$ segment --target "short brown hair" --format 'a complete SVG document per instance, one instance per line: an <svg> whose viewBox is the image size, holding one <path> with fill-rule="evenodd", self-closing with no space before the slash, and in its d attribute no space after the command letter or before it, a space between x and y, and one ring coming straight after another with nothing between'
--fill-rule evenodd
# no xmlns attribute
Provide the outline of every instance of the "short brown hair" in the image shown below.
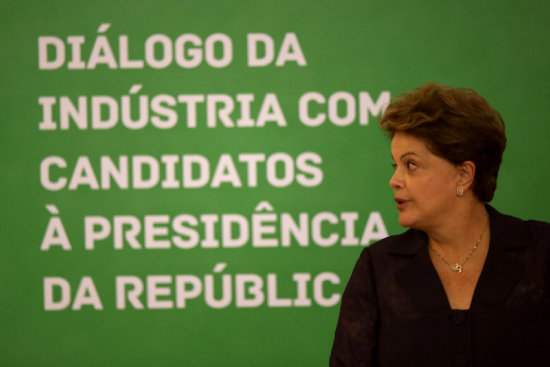
<svg viewBox="0 0 550 367"><path fill-rule="evenodd" d="M485 99L471 89L463 88L454 88L433 83L428 83L404 94L400 95L391 103L387 107L380 121L380 126L392 137L397 132L403 132L424 140L432 153L456 165L469 161L475 162L476 168L472 191L481 202L488 202L492 200L496 186L498 173L506 143L504 124L502 117Z"/></svg>

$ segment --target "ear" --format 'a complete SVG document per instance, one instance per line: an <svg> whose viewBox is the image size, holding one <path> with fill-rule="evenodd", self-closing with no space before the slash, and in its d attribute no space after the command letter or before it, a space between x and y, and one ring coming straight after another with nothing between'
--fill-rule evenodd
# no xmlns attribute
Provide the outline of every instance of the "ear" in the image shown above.
<svg viewBox="0 0 550 367"><path fill-rule="evenodd" d="M465 161L457 166L457 186L463 186L465 191L469 189L473 183L475 175L476 168L475 164L471 161Z"/></svg>

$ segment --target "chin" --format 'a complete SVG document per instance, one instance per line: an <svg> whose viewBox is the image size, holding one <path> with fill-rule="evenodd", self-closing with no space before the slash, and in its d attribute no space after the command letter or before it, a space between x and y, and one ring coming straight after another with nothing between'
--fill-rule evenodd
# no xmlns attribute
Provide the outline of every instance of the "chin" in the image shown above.
<svg viewBox="0 0 550 367"><path fill-rule="evenodd" d="M408 215L402 212L400 212L398 220L399 224L404 227L411 228L415 228L415 225L416 221Z"/></svg>

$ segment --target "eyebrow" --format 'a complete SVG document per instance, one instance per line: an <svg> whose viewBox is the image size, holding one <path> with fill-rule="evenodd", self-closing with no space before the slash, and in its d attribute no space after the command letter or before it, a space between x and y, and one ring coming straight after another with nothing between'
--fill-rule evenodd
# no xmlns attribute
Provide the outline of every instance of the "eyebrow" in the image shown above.
<svg viewBox="0 0 550 367"><path fill-rule="evenodd" d="M399 157L399 160L401 160L406 157L410 155L412 155L419 156L416 153L411 151L412 152L407 152L403 154ZM392 158L393 160L393 155Z"/></svg>
<svg viewBox="0 0 550 367"><path fill-rule="evenodd" d="M403 154L400 156L400 159L402 159L407 156L410 155L417 155L416 153L412 152L407 152Z"/></svg>

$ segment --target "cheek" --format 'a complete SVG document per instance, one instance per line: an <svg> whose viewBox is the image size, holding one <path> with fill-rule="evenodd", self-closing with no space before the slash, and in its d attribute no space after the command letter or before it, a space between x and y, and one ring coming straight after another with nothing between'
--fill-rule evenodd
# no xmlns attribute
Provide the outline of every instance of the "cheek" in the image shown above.
<svg viewBox="0 0 550 367"><path fill-rule="evenodd" d="M451 197L454 192L454 187L452 181L446 177L433 177L426 177L420 185L422 185L418 188L422 191L422 196L429 200L438 201L445 201L445 198Z"/></svg>

